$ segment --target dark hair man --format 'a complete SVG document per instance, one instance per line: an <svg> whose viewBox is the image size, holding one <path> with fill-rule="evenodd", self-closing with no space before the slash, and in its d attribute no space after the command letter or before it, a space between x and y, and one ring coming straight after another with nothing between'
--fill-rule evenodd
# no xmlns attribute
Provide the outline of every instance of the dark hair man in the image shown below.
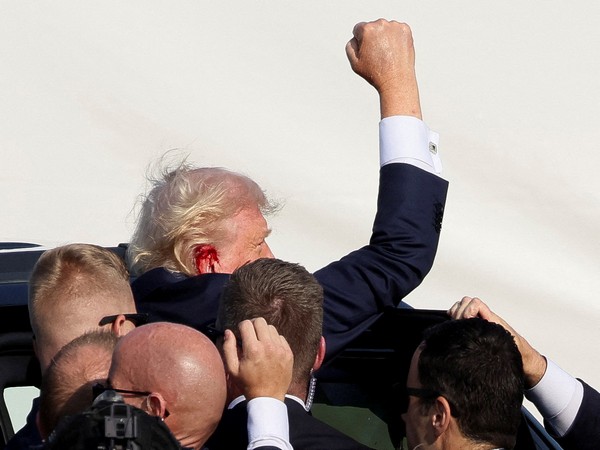
<svg viewBox="0 0 600 450"><path fill-rule="evenodd" d="M546 428L565 450L596 450L600 441L600 393L584 382L575 378L564 371L556 364L542 355L500 317L490 310L486 304L478 298L464 297L461 301L457 302L450 308L449 313L454 319L465 319L477 317L499 324L513 335L522 356L525 378L525 395L538 409L544 418Z"/></svg>
<svg viewBox="0 0 600 450"><path fill-rule="evenodd" d="M423 122L415 71L415 58L411 29L405 24L381 19L374 22L357 24L345 50L353 70L376 88L380 98L381 119L380 128L380 187L373 233L369 244L316 272L315 276L324 289L324 314L323 333L328 339L327 358L335 355L373 323L386 306L396 305L421 282L432 266L439 238L447 185L438 175L441 169L437 146L437 134L431 132ZM249 261L273 256L265 240L269 231L265 216L273 208L256 183L243 176L222 169L196 168L183 165L155 182L143 205L136 231L131 241L128 257L136 272L141 274L132 285L139 311L152 313L156 319L183 323L200 330L214 322L222 289L229 273Z"/></svg>
<svg viewBox="0 0 600 450"><path fill-rule="evenodd" d="M285 400L288 412L291 444L295 449L363 449L367 448L345 435L312 417L308 412L312 400L309 388L313 371L319 369L324 357L326 344L322 334L323 308L323 291L316 278L300 265L271 258L256 260L237 269L231 276L224 290L219 311L217 325L218 329L231 329L235 332L237 323L257 317L263 317L268 324L274 326L288 342L294 355L294 367L292 379ZM217 431L209 443L209 448L234 450L246 448L248 441L245 433L246 411L242 387L233 380L229 380L228 387L229 406Z"/></svg>
<svg viewBox="0 0 600 450"><path fill-rule="evenodd" d="M425 338L413 355L407 381L408 408L403 417L406 424L408 447L412 450L423 448L442 450L473 450L512 449L515 444L518 427L520 422L524 380L523 367L520 354L512 336L499 325L478 318L461 321L449 321L435 326L426 332Z"/></svg>

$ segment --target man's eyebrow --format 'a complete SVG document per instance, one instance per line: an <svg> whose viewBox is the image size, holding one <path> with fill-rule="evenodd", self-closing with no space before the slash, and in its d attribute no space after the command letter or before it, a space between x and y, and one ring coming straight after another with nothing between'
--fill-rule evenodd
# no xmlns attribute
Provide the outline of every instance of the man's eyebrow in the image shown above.
<svg viewBox="0 0 600 450"><path fill-rule="evenodd" d="M264 236L265 240L272 232L272 228L269 227L265 232Z"/></svg>

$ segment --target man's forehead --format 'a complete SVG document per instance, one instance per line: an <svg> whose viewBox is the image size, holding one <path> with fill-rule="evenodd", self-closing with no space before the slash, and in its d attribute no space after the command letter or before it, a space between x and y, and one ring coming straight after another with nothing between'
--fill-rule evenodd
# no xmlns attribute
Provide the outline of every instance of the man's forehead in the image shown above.
<svg viewBox="0 0 600 450"><path fill-rule="evenodd" d="M271 232L266 219L260 211L257 206L253 206L241 210L229 220L231 228L231 230L237 233L243 232L254 237L259 237L263 238L268 236Z"/></svg>

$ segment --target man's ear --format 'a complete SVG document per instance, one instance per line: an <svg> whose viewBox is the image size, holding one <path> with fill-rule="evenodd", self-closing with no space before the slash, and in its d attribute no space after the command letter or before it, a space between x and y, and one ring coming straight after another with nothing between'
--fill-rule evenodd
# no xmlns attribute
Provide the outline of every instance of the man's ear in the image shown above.
<svg viewBox="0 0 600 450"><path fill-rule="evenodd" d="M196 246L194 252L194 260L196 269L198 274L215 273L215 264L219 264L219 260L216 248L212 245L208 244L203 244Z"/></svg>
<svg viewBox="0 0 600 450"><path fill-rule="evenodd" d="M135 328L134 324L126 319L125 315L119 314L116 319L111 325L111 330L112 334L118 337L122 337Z"/></svg>
<svg viewBox="0 0 600 450"><path fill-rule="evenodd" d="M325 339L322 335L321 337L314 364L313 367L313 371L317 371L321 366L325 357L326 349L326 343Z"/></svg>
<svg viewBox="0 0 600 450"><path fill-rule="evenodd" d="M148 414L159 417L163 419L165 418L167 409L166 401L160 393L153 392L146 397L146 401L142 404L143 408Z"/></svg>
<svg viewBox="0 0 600 450"><path fill-rule="evenodd" d="M446 398L439 396L435 401L434 405L430 408L430 418L432 427L437 437L445 433L449 426L451 421L451 408Z"/></svg>

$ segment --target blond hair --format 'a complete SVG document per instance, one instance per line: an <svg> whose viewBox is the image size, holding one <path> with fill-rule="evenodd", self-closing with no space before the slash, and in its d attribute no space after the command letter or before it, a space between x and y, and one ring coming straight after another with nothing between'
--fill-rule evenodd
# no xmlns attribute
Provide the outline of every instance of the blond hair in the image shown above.
<svg viewBox="0 0 600 450"><path fill-rule="evenodd" d="M183 162L174 170L164 170L161 177L150 181L153 187L143 200L136 228L128 249L127 258L132 274L139 275L154 268L163 267L174 272L180 272L190 276L198 274L195 264L194 252L198 245L209 244L216 247L225 242L229 235L224 222L246 207L257 206L265 216L277 210L277 205L269 200L258 184L246 176L221 168L195 168Z"/></svg>
<svg viewBox="0 0 600 450"><path fill-rule="evenodd" d="M67 328L77 331L76 336L97 326L101 317L94 317L95 313L117 314L135 311L129 280L129 275L123 260L112 251L96 245L76 243L63 246L48 250L42 254L33 269L29 284L29 312L31 325L38 344L42 346L53 345L57 336L65 333ZM66 312L72 317L60 319L60 315Z"/></svg>

